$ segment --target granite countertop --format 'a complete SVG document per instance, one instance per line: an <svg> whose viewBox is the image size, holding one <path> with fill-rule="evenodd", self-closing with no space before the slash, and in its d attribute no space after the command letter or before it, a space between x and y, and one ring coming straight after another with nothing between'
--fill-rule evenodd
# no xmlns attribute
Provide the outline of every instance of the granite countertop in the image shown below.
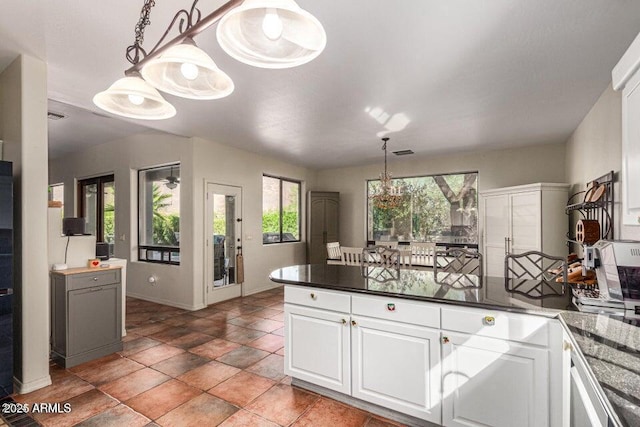
<svg viewBox="0 0 640 427"><path fill-rule="evenodd" d="M504 278L468 276L463 281L453 276L435 276L434 271L404 269L391 271L377 267L367 267L314 264L285 267L271 272L270 279L274 282L352 292L442 303L496 309L559 318L572 337L601 389L601 393L609 405L608 409L623 426L640 426L640 315L632 319L624 318L621 314L589 313L577 312L570 300L570 292L563 296L554 296L541 299L533 299L525 295L530 290L532 295L537 295L537 288L521 287L522 293L507 291Z"/></svg>
<svg viewBox="0 0 640 427"><path fill-rule="evenodd" d="M554 316L570 306L570 294L539 299L534 299L520 293L508 292L505 288L505 279L497 277L480 277L472 275L458 275L446 273L440 273L436 276L433 271L408 269L392 270L376 267L366 267L318 264L285 267L274 271L270 275L271 280L278 283L315 287L336 290L435 302L528 313L537 315ZM521 291L532 291L532 295L537 295L537 289L532 286L538 282L531 282L531 289L526 286L519 287Z"/></svg>
<svg viewBox="0 0 640 427"><path fill-rule="evenodd" d="M560 318L566 326L616 415L624 426L640 426L640 317L633 318L625 318L619 314L570 312L560 312Z"/></svg>

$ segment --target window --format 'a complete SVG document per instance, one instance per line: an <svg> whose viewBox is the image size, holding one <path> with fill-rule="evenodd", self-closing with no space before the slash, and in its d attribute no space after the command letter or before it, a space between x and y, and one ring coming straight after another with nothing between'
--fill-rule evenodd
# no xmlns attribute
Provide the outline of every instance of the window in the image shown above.
<svg viewBox="0 0 640 427"><path fill-rule="evenodd" d="M463 243L478 244L477 191L477 172L424 176L394 179L392 183L404 189L398 207L386 209L380 209L374 206L370 197L380 185L380 180L369 180L367 184L368 240L432 241L448 243Z"/></svg>
<svg viewBox="0 0 640 427"><path fill-rule="evenodd" d="M138 208L139 252L138 257L140 261L173 264L180 264L180 164L173 164L139 171Z"/></svg>
<svg viewBox="0 0 640 427"><path fill-rule="evenodd" d="M263 209L262 220L263 244L290 242L296 242L301 240L300 229L300 182L283 178L263 175Z"/></svg>
<svg viewBox="0 0 640 427"><path fill-rule="evenodd" d="M64 201L64 184L60 183L61 184L54 184L49 186L48 193L48 201L53 201L63 203Z"/></svg>
<svg viewBox="0 0 640 427"><path fill-rule="evenodd" d="M82 180L78 181L79 199L79 205L78 216L85 218L85 232L96 236L96 241L101 242L108 243L110 256L114 254L115 232L115 194L114 175L109 175Z"/></svg>

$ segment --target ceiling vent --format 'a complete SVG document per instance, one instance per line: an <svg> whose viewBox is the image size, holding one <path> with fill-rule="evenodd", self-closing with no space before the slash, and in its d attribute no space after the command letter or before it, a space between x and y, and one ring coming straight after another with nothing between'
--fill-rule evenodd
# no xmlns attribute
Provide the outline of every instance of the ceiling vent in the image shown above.
<svg viewBox="0 0 640 427"><path fill-rule="evenodd" d="M408 149L407 150L403 150L395 151L392 153L398 156L401 156L414 154L414 152L412 150Z"/></svg>
<svg viewBox="0 0 640 427"><path fill-rule="evenodd" d="M60 113L56 113L49 111L48 114L48 119L53 120L58 120L66 118L66 116Z"/></svg>

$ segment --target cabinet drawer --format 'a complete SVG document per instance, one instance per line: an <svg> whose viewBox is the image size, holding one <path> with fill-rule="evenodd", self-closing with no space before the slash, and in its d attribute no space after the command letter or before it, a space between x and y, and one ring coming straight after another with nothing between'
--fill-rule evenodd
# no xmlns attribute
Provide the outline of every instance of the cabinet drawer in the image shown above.
<svg viewBox="0 0 640 427"><path fill-rule="evenodd" d="M549 346L549 319L540 316L520 314L489 310L479 309L442 308L442 330L465 332L465 333L544 346Z"/></svg>
<svg viewBox="0 0 640 427"><path fill-rule="evenodd" d="M352 296L352 313L354 314L412 324L436 328L440 328L440 308L434 304L403 300L398 298L366 296Z"/></svg>
<svg viewBox="0 0 640 427"><path fill-rule="evenodd" d="M320 290L316 288L285 286L285 294L284 299L285 303L296 304L311 307L329 310L349 313L351 306L351 299L349 295L344 293L332 291Z"/></svg>
<svg viewBox="0 0 640 427"><path fill-rule="evenodd" d="M112 284L120 282L120 269L112 269L108 270L98 270L95 272L76 274L70 275L68 278L68 290L76 290L91 287Z"/></svg>

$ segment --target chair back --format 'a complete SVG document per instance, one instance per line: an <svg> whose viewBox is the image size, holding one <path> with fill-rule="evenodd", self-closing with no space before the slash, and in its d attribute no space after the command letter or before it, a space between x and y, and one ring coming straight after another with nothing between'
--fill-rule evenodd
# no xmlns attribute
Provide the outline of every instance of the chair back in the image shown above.
<svg viewBox="0 0 640 427"><path fill-rule="evenodd" d="M436 245L434 242L412 242L411 245L411 249L412 261L413 265L428 266L434 266L434 260Z"/></svg>
<svg viewBox="0 0 640 427"><path fill-rule="evenodd" d="M509 254L505 256L505 289L509 292L521 294L529 298L538 299L554 296L565 296L567 286L568 266L565 258L553 256L537 251L530 251L520 254Z"/></svg>
<svg viewBox="0 0 640 427"><path fill-rule="evenodd" d="M375 241L375 246L382 246L390 248L397 248L398 246L398 241Z"/></svg>
<svg viewBox="0 0 640 427"><path fill-rule="evenodd" d="M401 260L401 254L400 250L391 248L384 246L375 246L371 247L365 248L362 251L362 266L375 266L387 268L398 269L400 268Z"/></svg>
<svg viewBox="0 0 640 427"><path fill-rule="evenodd" d="M330 242L326 244L327 252L327 258L330 259L341 259L341 255L340 246L339 242Z"/></svg>
<svg viewBox="0 0 640 427"><path fill-rule="evenodd" d="M480 276L483 276L482 263L482 255L478 251L461 248L452 248L445 250L435 250L434 267L434 271L436 275L439 272L462 274L468 274Z"/></svg>
<svg viewBox="0 0 640 427"><path fill-rule="evenodd" d="M341 258L342 262L346 265L355 265L359 266L362 265L362 256L363 248L349 247L345 247L340 247L341 254Z"/></svg>

